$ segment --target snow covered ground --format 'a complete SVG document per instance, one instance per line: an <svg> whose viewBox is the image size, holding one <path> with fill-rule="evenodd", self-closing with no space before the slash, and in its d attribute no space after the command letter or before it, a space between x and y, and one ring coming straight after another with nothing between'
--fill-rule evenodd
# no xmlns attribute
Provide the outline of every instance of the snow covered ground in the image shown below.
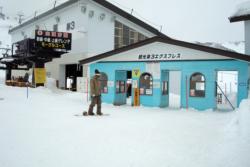
<svg viewBox="0 0 250 167"><path fill-rule="evenodd" d="M110 114L109 116L97 117L77 117L73 115L79 114L88 108L85 94L68 92L54 89L53 85L49 84L46 88L29 89L29 99L26 98L26 88L21 88L7 87L0 82L0 167L67 167L71 166L76 167L98 167L102 166L117 167L184 167L250 167L250 99L244 101L236 112L214 112L212 111L200 112L192 110L173 110L141 107L135 108L128 106L117 107L107 104L103 104L102 112Z"/></svg>

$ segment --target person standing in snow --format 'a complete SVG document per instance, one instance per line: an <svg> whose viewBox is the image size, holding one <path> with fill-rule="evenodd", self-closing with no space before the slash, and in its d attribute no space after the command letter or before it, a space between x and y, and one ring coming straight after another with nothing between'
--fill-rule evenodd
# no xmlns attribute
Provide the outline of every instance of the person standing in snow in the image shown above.
<svg viewBox="0 0 250 167"><path fill-rule="evenodd" d="M99 80L101 75L99 71L96 68L95 73L95 74L90 81L90 87L91 103L89 107L88 114L89 115L95 115L93 111L94 106L97 105L97 113L95 114L99 115L103 115L101 111L101 87L100 82Z"/></svg>

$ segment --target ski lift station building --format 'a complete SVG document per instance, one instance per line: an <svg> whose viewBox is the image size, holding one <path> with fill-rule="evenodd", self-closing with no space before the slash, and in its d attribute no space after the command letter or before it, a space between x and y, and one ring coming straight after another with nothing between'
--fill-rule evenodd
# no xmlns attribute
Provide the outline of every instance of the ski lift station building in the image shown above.
<svg viewBox="0 0 250 167"><path fill-rule="evenodd" d="M155 107L173 107L184 108L188 107L203 110L212 108L214 109L219 108L219 104L229 105L233 108L239 106L240 102L248 96L249 78L249 66L250 56L227 50L218 49L182 41L171 38L163 34L153 27L105 0L70 0L42 14L37 16L10 30L13 42L19 41L25 38L34 38L34 33L36 29L66 32L72 32L72 51L53 61L46 64L47 76L58 80L58 87L65 89L70 88L74 90L87 92L89 78L94 75L95 68L102 72L100 81L102 92L102 101L116 105L124 105L129 103L134 106L141 105ZM224 98L224 102L218 101L219 94ZM226 79L226 75L233 76ZM67 84L70 79L71 85Z"/></svg>

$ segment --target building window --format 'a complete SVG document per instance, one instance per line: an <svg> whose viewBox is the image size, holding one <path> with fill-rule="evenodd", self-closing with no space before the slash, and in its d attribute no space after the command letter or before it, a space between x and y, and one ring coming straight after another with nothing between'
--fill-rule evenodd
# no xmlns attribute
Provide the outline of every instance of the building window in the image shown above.
<svg viewBox="0 0 250 167"><path fill-rule="evenodd" d="M125 81L116 81L116 93L119 94L125 93Z"/></svg>
<svg viewBox="0 0 250 167"><path fill-rule="evenodd" d="M153 78L151 74L147 73L143 73L140 77L140 95L152 95L153 93Z"/></svg>
<svg viewBox="0 0 250 167"><path fill-rule="evenodd" d="M53 27L53 31L58 31L58 24L54 24Z"/></svg>
<svg viewBox="0 0 250 167"><path fill-rule="evenodd" d="M147 39L147 37L131 28L117 21L115 21L115 49L129 45L143 40Z"/></svg>
<svg viewBox="0 0 250 167"><path fill-rule="evenodd" d="M203 74L199 73L194 73L190 78L190 96L193 97L205 97L205 78Z"/></svg>
<svg viewBox="0 0 250 167"><path fill-rule="evenodd" d="M168 81L163 81L162 84L162 95L168 95Z"/></svg>
<svg viewBox="0 0 250 167"><path fill-rule="evenodd" d="M100 80L101 89L101 93L106 94L108 93L108 77L105 73L101 73Z"/></svg>

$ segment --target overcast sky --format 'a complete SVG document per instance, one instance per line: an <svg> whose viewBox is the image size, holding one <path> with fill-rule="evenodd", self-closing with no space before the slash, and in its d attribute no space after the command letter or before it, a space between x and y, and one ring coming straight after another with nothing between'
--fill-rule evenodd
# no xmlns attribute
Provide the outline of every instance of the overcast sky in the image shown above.
<svg viewBox="0 0 250 167"><path fill-rule="evenodd" d="M128 10L132 8L137 12L133 14L139 15L153 23L155 27L160 29L160 25L163 25L162 32L169 36L180 40L205 42L209 41L214 42L218 42L237 41L244 40L244 30L243 23L230 23L228 19L235 11L238 4L247 1L245 0L152 0L108 0L111 2L117 2L119 6ZM19 11L23 11L26 17L32 15L35 11L52 7L54 0L0 0L0 6L3 6L3 12L13 15Z"/></svg>

